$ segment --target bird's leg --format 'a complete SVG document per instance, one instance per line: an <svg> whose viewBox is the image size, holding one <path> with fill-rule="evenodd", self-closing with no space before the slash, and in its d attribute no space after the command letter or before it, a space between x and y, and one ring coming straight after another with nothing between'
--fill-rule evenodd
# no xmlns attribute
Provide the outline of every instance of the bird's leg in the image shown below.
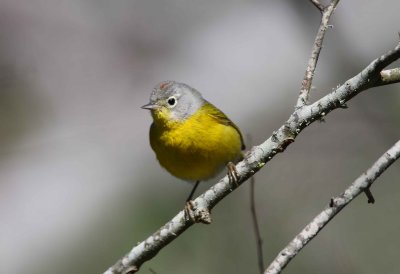
<svg viewBox="0 0 400 274"><path fill-rule="evenodd" d="M201 181L196 181L196 182L189 196L186 201L186 204L184 210L185 214L185 218L186 220L190 220L195 222L195 218L193 210L193 207L192 198L200 182Z"/></svg>
<svg viewBox="0 0 400 274"><path fill-rule="evenodd" d="M237 186L238 188L238 176L235 164L231 162L229 162L227 163L227 167L228 173L227 173L229 180L229 181L232 187L233 187L234 184L236 188Z"/></svg>
<svg viewBox="0 0 400 274"><path fill-rule="evenodd" d="M196 181L196 182L189 196L186 201L187 202L191 201L196 190L200 182L201 181Z"/></svg>

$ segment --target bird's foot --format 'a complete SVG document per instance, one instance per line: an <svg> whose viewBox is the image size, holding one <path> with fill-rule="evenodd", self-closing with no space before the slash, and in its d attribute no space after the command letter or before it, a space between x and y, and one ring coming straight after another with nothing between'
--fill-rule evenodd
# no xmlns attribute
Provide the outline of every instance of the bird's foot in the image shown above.
<svg viewBox="0 0 400 274"><path fill-rule="evenodd" d="M238 183L238 175L235 164L231 162L228 162L227 167L228 171L227 176L228 174L229 181L232 187L236 187L235 188L239 186Z"/></svg>
<svg viewBox="0 0 400 274"><path fill-rule="evenodd" d="M207 209L196 209L192 200L188 200L185 205L184 212L185 220L188 221L195 223L199 223L210 224L212 221L210 211Z"/></svg>

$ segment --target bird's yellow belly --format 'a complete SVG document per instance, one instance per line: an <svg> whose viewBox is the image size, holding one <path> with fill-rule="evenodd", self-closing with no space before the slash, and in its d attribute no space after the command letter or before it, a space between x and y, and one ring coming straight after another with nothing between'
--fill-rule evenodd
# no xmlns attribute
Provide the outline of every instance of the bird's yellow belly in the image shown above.
<svg viewBox="0 0 400 274"><path fill-rule="evenodd" d="M240 136L237 130L231 126L215 123L215 121L211 121L208 115L194 115L183 123L170 128L158 127L153 123L150 133L150 140L152 148L155 152L158 160L163 167L173 175L181 179L193 181L209 179L215 175L230 161L234 161L240 156L241 146L241 141Z"/></svg>

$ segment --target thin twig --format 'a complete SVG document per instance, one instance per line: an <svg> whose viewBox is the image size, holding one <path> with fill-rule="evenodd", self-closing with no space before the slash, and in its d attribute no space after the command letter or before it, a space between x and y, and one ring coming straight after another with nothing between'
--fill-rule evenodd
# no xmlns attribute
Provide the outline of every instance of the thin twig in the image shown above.
<svg viewBox="0 0 400 274"><path fill-rule="evenodd" d="M323 10L324 12L325 6L319 2L319 0L310 0L313 5L318 9L319 9L322 14Z"/></svg>
<svg viewBox="0 0 400 274"><path fill-rule="evenodd" d="M259 270L261 274L263 273L265 269L264 262L263 257L264 259L263 252L263 240L262 240L259 226L258 221L255 204L255 178L254 176L250 178L250 206L252 218L254 232L256 240L257 253L258 263Z"/></svg>
<svg viewBox="0 0 400 274"><path fill-rule="evenodd" d="M342 194L335 198L332 198L328 206L320 213L295 237L278 255L265 271L264 274L279 274L291 260L298 254L301 249L321 231L328 222L358 195L370 187L381 174L400 157L400 139L386 152L364 173L355 180Z"/></svg>
<svg viewBox="0 0 400 274"><path fill-rule="evenodd" d="M252 220L253 229L255 236L256 242L257 260L260 274L262 274L263 273L265 268L264 264L263 247L263 241L261 236L260 229L257 216L255 202L255 178L253 175L250 179L250 208ZM253 146L252 135L250 134L246 134L247 142L248 146Z"/></svg>
<svg viewBox="0 0 400 274"><path fill-rule="evenodd" d="M371 192L369 188L368 188L364 190L365 195L366 193L367 198L367 202L373 204L375 203L375 199Z"/></svg>
<svg viewBox="0 0 400 274"><path fill-rule="evenodd" d="M291 144L299 133L313 122L318 121L335 109L340 109L352 98L364 90L374 87L383 85L380 73L387 66L400 58L400 42L394 49L386 53L372 62L358 74L344 83L333 91L314 103L295 110L286 122L263 143L254 147L245 155L245 159L236 165L238 177L237 185L231 185L227 176L226 176L208 190L193 201L195 214L200 216L203 215L207 216L212 208L250 177L252 176L259 170L279 152L283 152L287 146ZM119 260L105 272L106 274L126 273L127 268L135 269L139 269L142 264L152 258L163 248L176 238L193 224L193 221L185 221L184 211L180 211L176 216L152 235L132 248L123 258ZM397 80L392 79L391 82L395 83Z"/></svg>
<svg viewBox="0 0 400 274"><path fill-rule="evenodd" d="M312 83L314 75L320 52L321 52L323 40L328 26L329 20L334 11L337 4L338 4L339 0L332 0L329 6L323 8L321 22L314 42L310 58L309 59L305 74L303 79L301 88L296 105L296 108L299 108L307 104ZM321 10L319 7L320 4L319 1L313 1L311 2Z"/></svg>

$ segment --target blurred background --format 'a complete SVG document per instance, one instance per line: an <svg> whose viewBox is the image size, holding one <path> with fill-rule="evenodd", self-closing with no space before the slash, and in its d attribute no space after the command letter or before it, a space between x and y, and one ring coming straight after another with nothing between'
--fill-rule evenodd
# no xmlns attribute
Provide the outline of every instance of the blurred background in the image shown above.
<svg viewBox="0 0 400 274"><path fill-rule="evenodd" d="M204 97L219 107L247 134L251 134L254 145L261 143L286 120L293 110L319 21L319 12L307 1L221 1L143 0L87 1L0 0L0 272L10 274L35 273L102 273L135 244L151 234L182 209L192 185L174 178L160 167L148 142L148 130L152 119L148 112L139 108L148 101L152 89L159 81L171 79L187 83L201 91ZM326 117L326 123L316 123L306 129L284 153L279 155L256 175L257 206L267 264L328 202L331 197L340 193L400 137L400 84L368 90L351 100L348 110L337 110ZM362 195L341 212L303 251L286 269L284 273L399 273L399 253L400 163L395 163L372 188L377 203L370 206ZM195 225L142 267L141 273L151 273L150 268L158 273L257 273L256 247L249 209L249 185L245 184L214 209L212 226ZM371 61L396 45L400 28L399 1L349 1L340 2L332 21L334 28L328 31L316 73L312 100L318 99L358 72ZM217 178L201 185L199 194L215 182Z"/></svg>

